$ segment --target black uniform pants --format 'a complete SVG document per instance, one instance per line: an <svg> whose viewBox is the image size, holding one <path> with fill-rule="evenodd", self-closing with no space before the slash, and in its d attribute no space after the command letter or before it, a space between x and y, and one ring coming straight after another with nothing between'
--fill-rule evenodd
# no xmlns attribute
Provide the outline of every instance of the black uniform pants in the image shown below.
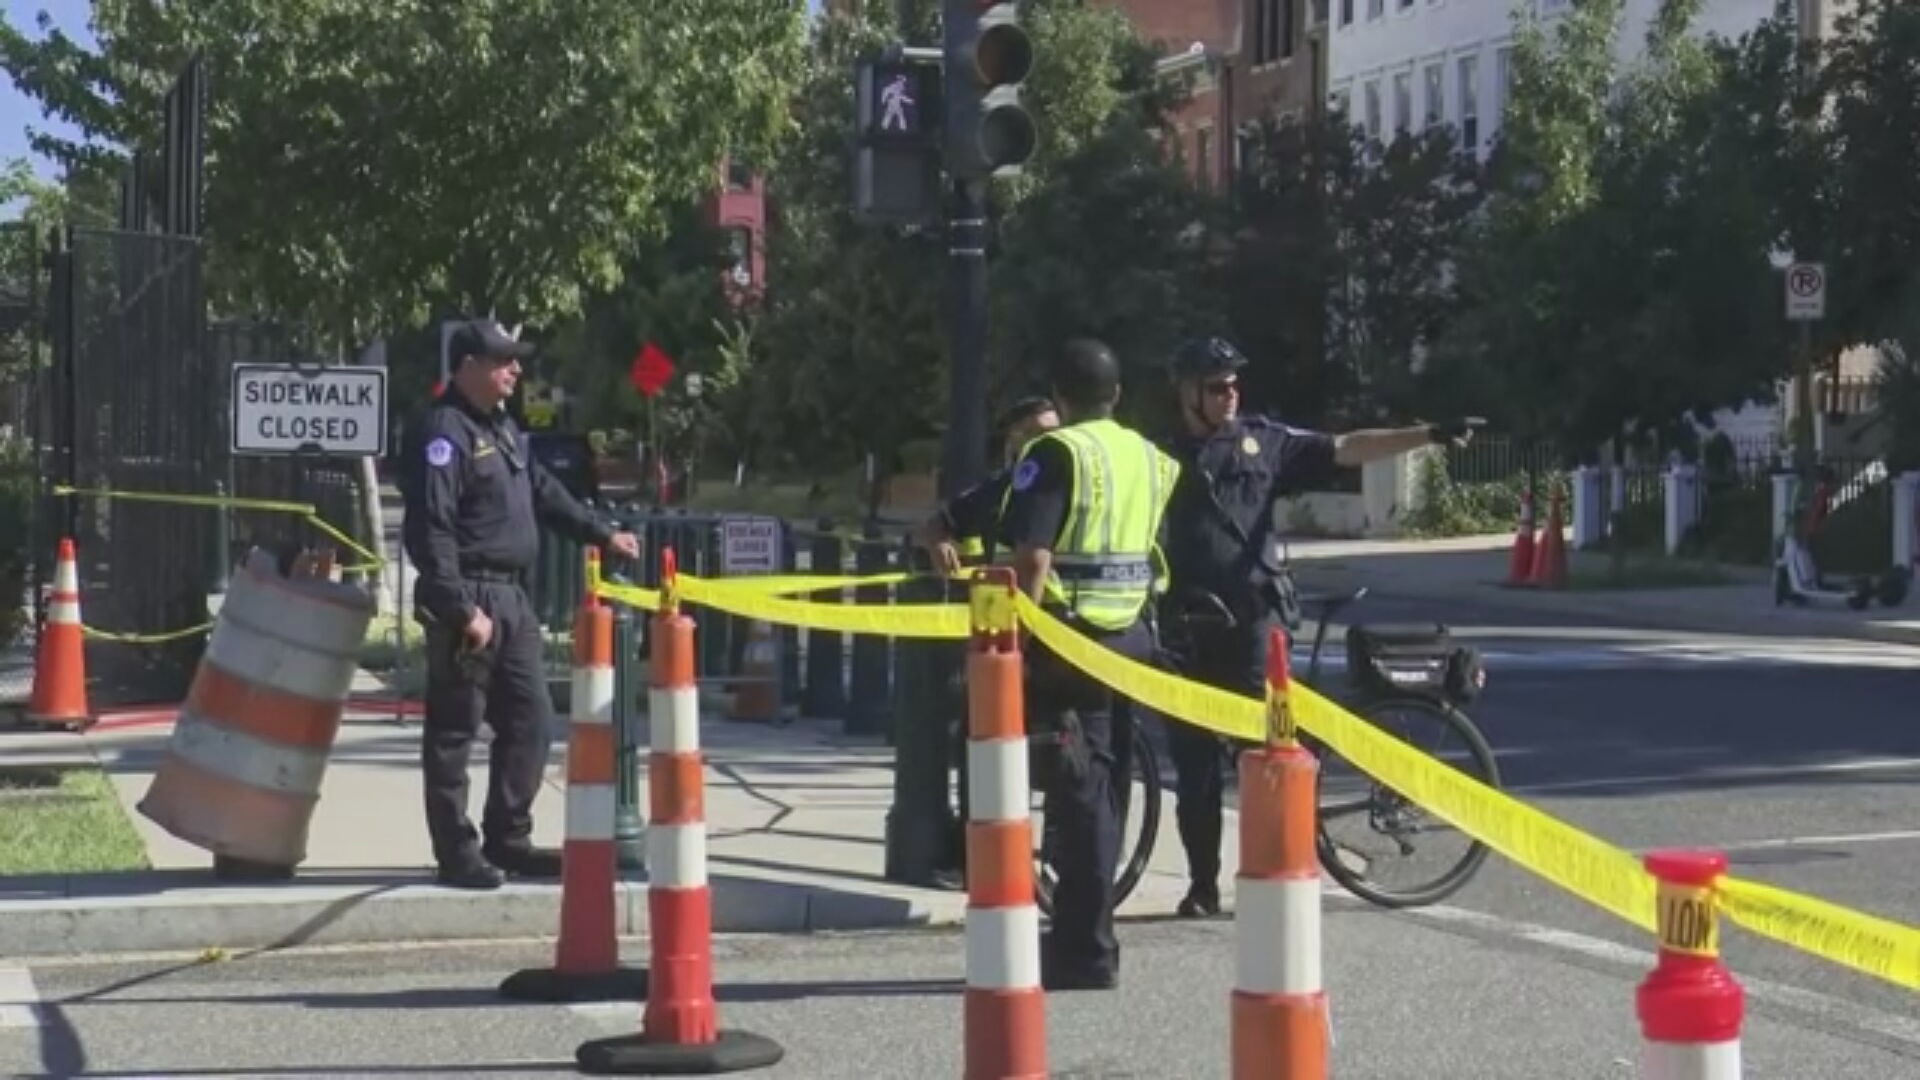
<svg viewBox="0 0 1920 1080"><path fill-rule="evenodd" d="M436 862L447 867L474 858L476 832L467 814L469 752L483 719L494 733L489 756L489 780L480 833L487 851L528 846L532 829L531 806L542 782L549 753L552 705L545 685L541 628L528 593L518 584L468 581L468 597L494 621L491 642L479 655L462 658L463 638L459 633L438 625L429 626L427 636L428 678L422 748L426 816Z"/></svg>
<svg viewBox="0 0 1920 1080"><path fill-rule="evenodd" d="M1119 948L1113 924L1113 892L1121 835L1121 793L1127 778L1119 772L1120 756L1116 751L1116 696L1113 691L1034 642L1030 643L1029 720L1036 730L1068 731L1080 744L1064 751L1045 794L1044 813L1056 840L1053 924L1047 948L1049 965L1071 976L1096 977L1119 974ZM1151 652L1145 627L1137 625L1122 633L1089 635L1106 647L1142 662Z"/></svg>
<svg viewBox="0 0 1920 1080"><path fill-rule="evenodd" d="M1176 771L1176 823L1188 860L1191 889L1197 892L1217 897L1223 837L1223 796L1227 770L1237 750L1245 745L1179 720L1167 720L1166 731L1169 753ZM1186 677L1218 688L1264 698L1266 653L1270 629L1284 624L1277 614L1267 613L1240 627L1200 633Z"/></svg>

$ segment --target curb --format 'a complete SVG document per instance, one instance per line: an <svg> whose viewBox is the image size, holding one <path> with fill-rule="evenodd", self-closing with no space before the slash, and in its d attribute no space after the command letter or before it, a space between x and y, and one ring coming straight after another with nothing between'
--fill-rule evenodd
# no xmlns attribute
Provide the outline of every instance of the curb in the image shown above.
<svg viewBox="0 0 1920 1080"><path fill-rule="evenodd" d="M63 957L125 953L269 949L295 946L554 937L560 924L559 885L510 883L497 890L478 893L439 887L425 874L336 874L335 882L318 873L308 882L254 886L210 886L202 871L39 879L37 890L0 881L0 958ZM965 896L901 887L856 894L813 881L715 874L711 881L714 933L762 933L867 930L956 925L964 918ZM632 874L615 883L619 935L644 937L648 929L647 887L642 875Z"/></svg>

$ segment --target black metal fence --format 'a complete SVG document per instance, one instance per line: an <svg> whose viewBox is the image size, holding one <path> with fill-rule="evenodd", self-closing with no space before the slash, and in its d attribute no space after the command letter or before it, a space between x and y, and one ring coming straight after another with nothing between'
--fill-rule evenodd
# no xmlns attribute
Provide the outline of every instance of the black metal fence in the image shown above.
<svg viewBox="0 0 1920 1080"><path fill-rule="evenodd" d="M51 475L76 489L212 495L221 463L215 396L210 390L221 376L205 346L201 246L195 238L71 227L52 253L50 322L54 356L43 414ZM47 519L77 543L85 616L88 626L116 634L158 636L204 623L214 517L203 507L90 495L60 499L47 506ZM134 661L183 687L204 639L196 635L135 645Z"/></svg>

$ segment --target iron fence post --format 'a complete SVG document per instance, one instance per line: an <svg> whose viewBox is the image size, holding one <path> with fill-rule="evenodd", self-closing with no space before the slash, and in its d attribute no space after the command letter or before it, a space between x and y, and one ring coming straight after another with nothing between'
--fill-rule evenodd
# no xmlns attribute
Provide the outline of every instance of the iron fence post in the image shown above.
<svg viewBox="0 0 1920 1080"><path fill-rule="evenodd" d="M807 678L803 696L802 716L815 719L832 719L845 716L846 705L843 635L809 628L807 635ZM841 571L841 541L832 531L834 526L832 520L822 518L812 548L812 574L817 575L838 575ZM840 602L841 598L839 591L823 591L810 597L816 603Z"/></svg>
<svg viewBox="0 0 1920 1080"><path fill-rule="evenodd" d="M613 603L613 642L615 653L615 685L613 722L615 730L616 794L614 837L619 867L626 869L639 869L645 865L645 826L638 809L639 781L640 710L636 706L636 696L643 681L636 670L638 653L634 647L633 612L626 604Z"/></svg>
<svg viewBox="0 0 1920 1080"><path fill-rule="evenodd" d="M887 721L890 711L889 649L893 639L871 634L858 634L852 640L851 688L844 727L848 734L890 734ZM891 561L877 522L869 521L863 529L862 540L856 548L856 574L863 576L884 573ZM854 591L856 604L887 604L890 590L887 585L857 587Z"/></svg>
<svg viewBox="0 0 1920 1080"><path fill-rule="evenodd" d="M884 842L884 876L891 881L925 886L935 884L936 872L949 860L949 825L948 764L946 758L948 716L939 671L943 641L903 640L896 645L899 667L896 685L894 757L892 802L886 818ZM902 603L938 603L944 591L940 581L920 577L901 584L898 595Z"/></svg>

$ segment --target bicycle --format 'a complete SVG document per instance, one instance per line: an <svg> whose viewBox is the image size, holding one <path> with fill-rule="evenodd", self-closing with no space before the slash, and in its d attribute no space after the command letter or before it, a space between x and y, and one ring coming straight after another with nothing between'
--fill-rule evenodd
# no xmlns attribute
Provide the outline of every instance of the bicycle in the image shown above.
<svg viewBox="0 0 1920 1080"><path fill-rule="evenodd" d="M1391 733L1390 718L1401 715L1433 722L1443 734L1457 734L1468 752L1464 771L1492 787L1500 787L1498 765L1489 743L1461 708L1484 690L1487 675L1474 649L1453 644L1446 626L1371 628L1355 624L1347 632L1349 681L1358 692L1341 703L1363 719ZM1320 760L1320 798L1316 824L1319 859L1329 875L1351 892L1383 908L1405 908L1436 903L1463 887L1484 861L1489 850L1477 839L1440 874L1406 889L1389 887L1371 877L1372 862L1357 844L1337 842L1328 825L1363 814L1367 830L1385 838L1403 857L1414 853L1423 808L1360 773L1365 786L1361 795L1329 798L1329 766L1343 763L1328 747L1302 732L1301 743ZM1114 904L1122 903L1142 878L1157 838L1161 779L1157 754L1137 716L1127 725L1132 759L1126 791L1138 784L1146 793L1142 827L1129 852L1124 843L1117 870ZM1163 619L1160 657L1175 673L1190 670L1191 652L1206 632L1229 631L1238 625L1230 609L1214 594L1192 591L1176 594L1172 619ZM1328 625L1341 610L1367 596L1367 587L1302 603L1318 604L1318 617L1303 684L1316 687ZM1043 912L1051 913L1050 833L1043 824L1036 848L1036 900ZM1127 828L1127 803L1121 805L1122 829Z"/></svg>

